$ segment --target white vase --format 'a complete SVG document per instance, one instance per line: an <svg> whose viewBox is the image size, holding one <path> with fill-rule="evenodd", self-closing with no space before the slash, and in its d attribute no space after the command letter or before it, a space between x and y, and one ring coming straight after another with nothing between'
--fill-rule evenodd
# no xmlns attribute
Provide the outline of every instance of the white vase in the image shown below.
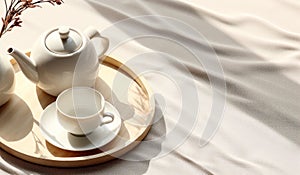
<svg viewBox="0 0 300 175"><path fill-rule="evenodd" d="M0 106L1 106L7 102L11 97L13 93L15 85L15 77L13 68L8 59L3 56L0 53Z"/></svg>

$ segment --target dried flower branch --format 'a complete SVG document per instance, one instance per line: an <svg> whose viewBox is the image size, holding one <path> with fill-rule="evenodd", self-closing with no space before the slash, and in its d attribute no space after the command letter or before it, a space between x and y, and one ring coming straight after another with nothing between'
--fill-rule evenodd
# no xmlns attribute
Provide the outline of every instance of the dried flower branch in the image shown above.
<svg viewBox="0 0 300 175"><path fill-rule="evenodd" d="M20 15L27 9L39 7L41 8L40 4L44 3L48 3L54 5L59 5L63 3L63 0L11 0L10 4L7 3L7 0L4 0L6 12L4 17L1 18L3 24L0 33L0 38L7 32L12 30L15 27L21 27L22 20L20 19Z"/></svg>

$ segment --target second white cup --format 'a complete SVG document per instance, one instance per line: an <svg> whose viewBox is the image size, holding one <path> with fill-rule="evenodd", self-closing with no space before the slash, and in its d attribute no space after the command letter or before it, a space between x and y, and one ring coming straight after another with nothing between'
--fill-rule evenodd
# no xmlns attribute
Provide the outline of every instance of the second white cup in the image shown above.
<svg viewBox="0 0 300 175"><path fill-rule="evenodd" d="M74 87L64 91L57 97L56 104L57 114L58 120L62 127L67 130L71 134L79 136L83 136L88 134L92 132L97 128L102 125L107 124L113 122L114 118L113 114L104 112L105 104L105 100L101 93L89 87Z"/></svg>

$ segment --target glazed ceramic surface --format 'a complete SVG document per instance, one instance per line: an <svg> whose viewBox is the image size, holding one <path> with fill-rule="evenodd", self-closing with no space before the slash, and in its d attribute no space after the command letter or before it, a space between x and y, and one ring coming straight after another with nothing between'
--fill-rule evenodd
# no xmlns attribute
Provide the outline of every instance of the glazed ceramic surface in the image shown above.
<svg viewBox="0 0 300 175"><path fill-rule="evenodd" d="M30 58L15 48L11 47L8 49L8 53L12 55L16 60L25 76L33 82L40 88L50 95L56 96L64 90L74 86L87 86L92 87L95 83L96 78L98 74L99 64L99 57L102 57L108 48L108 39L101 36L99 32L94 28L88 28L83 33L73 28L67 27L59 27L50 30L41 35L34 45L31 54ZM104 40L102 47L96 50L91 40L97 38Z"/></svg>
<svg viewBox="0 0 300 175"><path fill-rule="evenodd" d="M109 112L114 114L115 118L111 123L104 125L99 127L87 136L76 136L69 133L60 125L57 115L56 110L55 103L50 104L43 112L41 116L40 125L41 131L46 140L57 147L65 150L76 151L84 151L93 149L101 147L105 145L115 138L120 130L121 126L121 120L119 112L110 103L106 102L105 105L105 112Z"/></svg>
<svg viewBox="0 0 300 175"><path fill-rule="evenodd" d="M96 130L99 126L103 126L110 123L114 121L114 115L111 113L105 113L105 100L102 94L96 90L88 87L74 87L66 90L61 93L56 100L56 104L57 118L60 124L65 130L74 135L87 135Z"/></svg>
<svg viewBox="0 0 300 175"><path fill-rule="evenodd" d="M15 80L14 71L9 61L2 56L0 54L0 106L2 106L4 104L9 100L13 93L15 85Z"/></svg>

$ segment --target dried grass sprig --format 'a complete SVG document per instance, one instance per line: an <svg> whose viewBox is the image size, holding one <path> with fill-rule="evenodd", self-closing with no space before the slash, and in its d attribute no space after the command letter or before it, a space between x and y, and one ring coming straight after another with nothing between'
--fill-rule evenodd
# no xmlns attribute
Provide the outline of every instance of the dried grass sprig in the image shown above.
<svg viewBox="0 0 300 175"><path fill-rule="evenodd" d="M0 33L0 38L6 33L10 31L15 27L21 27L22 20L21 20L20 16L25 10L33 8L40 7L41 9L41 4L44 3L48 3L54 5L61 5L63 2L63 0L11 0L9 5L7 1L8 0L4 0L5 7L6 13L5 11L5 16L1 18L3 24Z"/></svg>

